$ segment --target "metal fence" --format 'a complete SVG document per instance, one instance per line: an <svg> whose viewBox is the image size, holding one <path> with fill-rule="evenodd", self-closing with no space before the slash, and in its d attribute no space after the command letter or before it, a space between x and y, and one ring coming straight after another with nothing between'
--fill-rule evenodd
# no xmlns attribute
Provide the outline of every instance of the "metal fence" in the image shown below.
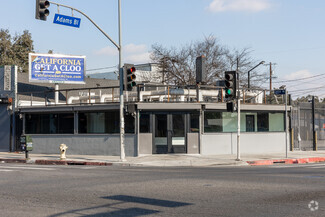
<svg viewBox="0 0 325 217"><path fill-rule="evenodd" d="M224 87L209 85L190 85L186 86L170 85L139 84L134 90L125 92L125 100L128 102L166 103L171 102L211 102L216 103L221 102L225 102L225 96ZM80 104L95 104L119 102L119 86L110 86L106 87L81 88L73 89L68 89L27 92L21 92L17 94L18 107L29 106L42 106ZM255 104L284 104L284 96L275 96L272 90L271 95L268 90L260 89L246 89L242 88L239 92L242 103Z"/></svg>
<svg viewBox="0 0 325 217"><path fill-rule="evenodd" d="M315 103L315 116L313 119L313 114L312 103L299 103L292 108L291 119L291 128L292 132L291 132L293 143L293 148L296 150L325 150L325 104L321 104Z"/></svg>

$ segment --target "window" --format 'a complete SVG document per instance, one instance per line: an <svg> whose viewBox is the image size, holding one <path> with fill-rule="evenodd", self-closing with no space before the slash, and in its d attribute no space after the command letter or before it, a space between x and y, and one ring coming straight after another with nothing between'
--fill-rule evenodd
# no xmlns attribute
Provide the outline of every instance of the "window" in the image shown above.
<svg viewBox="0 0 325 217"><path fill-rule="evenodd" d="M130 114L129 114L125 116L125 133L127 133L134 134L135 132L135 118ZM119 133L119 130L118 131Z"/></svg>
<svg viewBox="0 0 325 217"><path fill-rule="evenodd" d="M222 112L214 112L206 111L204 114L204 132L223 132L222 116Z"/></svg>
<svg viewBox="0 0 325 217"><path fill-rule="evenodd" d="M284 112L241 112L240 123L240 128L242 132L284 132ZM237 113L226 112L214 111L204 111L204 133L229 132L236 132L238 123L237 122Z"/></svg>
<svg viewBox="0 0 325 217"><path fill-rule="evenodd" d="M104 133L106 132L105 125L105 113L103 112L98 112L94 113L79 113L79 133Z"/></svg>
<svg viewBox="0 0 325 217"><path fill-rule="evenodd" d="M73 134L74 132L74 114L72 113L59 113L55 114L26 114L25 117L26 117L25 122L26 120L25 126L26 134Z"/></svg>
<svg viewBox="0 0 325 217"><path fill-rule="evenodd" d="M140 133L150 133L150 114L146 113L140 113Z"/></svg>
<svg viewBox="0 0 325 217"><path fill-rule="evenodd" d="M272 132L283 132L285 128L284 119L284 113L282 112L283 113L277 112L279 113L269 113L269 131Z"/></svg>
<svg viewBox="0 0 325 217"><path fill-rule="evenodd" d="M199 124L200 126L199 119L199 113L191 113L190 116L190 132L199 132Z"/></svg>
<svg viewBox="0 0 325 217"><path fill-rule="evenodd" d="M269 131L269 113L265 112L261 113L257 113L257 130L260 132L265 132Z"/></svg>
<svg viewBox="0 0 325 217"><path fill-rule="evenodd" d="M120 131L120 120L119 111L110 111L106 112L95 112L79 113L79 119L78 117L79 125L79 133L83 134L87 133L92 134L118 134ZM135 120L133 116L131 115L126 115L125 118L125 133L134 133L135 124Z"/></svg>

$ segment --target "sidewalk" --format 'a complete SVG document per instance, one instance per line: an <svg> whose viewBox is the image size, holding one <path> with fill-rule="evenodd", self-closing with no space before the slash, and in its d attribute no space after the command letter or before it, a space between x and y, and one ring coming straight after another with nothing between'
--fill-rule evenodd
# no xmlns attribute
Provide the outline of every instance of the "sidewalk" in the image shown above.
<svg viewBox="0 0 325 217"><path fill-rule="evenodd" d="M59 155L45 154L33 154L31 151L29 155L30 159L26 161L25 157L25 153L7 152L0 152L0 163L27 163L53 165L84 165L107 166L158 166L165 167L169 166L178 167L199 167L228 166L246 166L250 165L254 166L259 165L287 164L308 163L321 162L325 161L325 151L296 151L288 153L288 158L286 159L284 153L263 155L249 155L241 154L241 161L236 161L236 155L216 155L208 156L183 154L153 155L134 157L126 157L126 162L121 162L119 156L108 156L86 155L70 155L67 153L67 160L60 160Z"/></svg>

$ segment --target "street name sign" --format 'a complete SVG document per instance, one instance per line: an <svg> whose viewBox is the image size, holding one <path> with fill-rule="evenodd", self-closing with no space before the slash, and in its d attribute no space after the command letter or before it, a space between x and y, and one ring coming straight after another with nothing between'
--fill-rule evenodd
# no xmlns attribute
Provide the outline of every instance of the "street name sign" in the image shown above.
<svg viewBox="0 0 325 217"><path fill-rule="evenodd" d="M275 89L274 92L275 95L285 95L285 89Z"/></svg>
<svg viewBox="0 0 325 217"><path fill-rule="evenodd" d="M53 23L62 25L66 25L67 26L79 28L80 26L81 19L79 18L63 15L59 14L55 14L54 18Z"/></svg>

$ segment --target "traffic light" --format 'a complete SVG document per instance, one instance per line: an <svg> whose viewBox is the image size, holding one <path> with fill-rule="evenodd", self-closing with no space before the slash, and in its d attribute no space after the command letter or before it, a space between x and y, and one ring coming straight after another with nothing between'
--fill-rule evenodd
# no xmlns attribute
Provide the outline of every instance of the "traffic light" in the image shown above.
<svg viewBox="0 0 325 217"><path fill-rule="evenodd" d="M47 0L36 0L36 11L35 18L38 19L45 21L46 21L47 17L50 13L48 9L46 9L50 6L50 2Z"/></svg>
<svg viewBox="0 0 325 217"><path fill-rule="evenodd" d="M237 83L236 81L237 77L236 75L236 71L226 71L225 74L225 98L231 99L235 99L236 97L237 88L236 87Z"/></svg>
<svg viewBox="0 0 325 217"><path fill-rule="evenodd" d="M227 112L234 112L235 110L235 103L232 101L230 101L226 103Z"/></svg>
<svg viewBox="0 0 325 217"><path fill-rule="evenodd" d="M133 64L124 64L124 69L123 67L124 73L124 89L128 91L132 91L133 87L137 86L136 85L135 78L136 80L136 75L134 74L136 70Z"/></svg>

